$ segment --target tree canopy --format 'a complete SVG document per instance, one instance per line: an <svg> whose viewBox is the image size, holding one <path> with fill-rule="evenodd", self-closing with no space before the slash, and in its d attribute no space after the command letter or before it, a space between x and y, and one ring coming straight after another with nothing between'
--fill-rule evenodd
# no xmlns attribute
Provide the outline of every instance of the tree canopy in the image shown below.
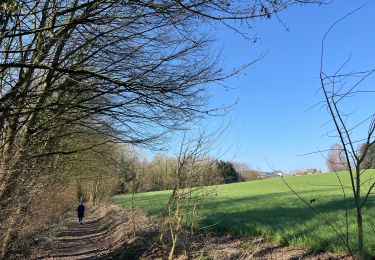
<svg viewBox="0 0 375 260"><path fill-rule="evenodd" d="M4 256L11 240L15 238L12 230L29 204L33 189L38 189L39 176L45 176L44 183L54 180L55 174L67 171L69 164L64 159L72 160L77 153L105 153L117 143L143 144L154 145L164 133L185 128L196 119L215 113L215 108L207 107L207 88L209 84L220 81L238 72L225 72L220 65L219 53L212 50L213 37L206 28L218 23L240 33L242 28L248 28L251 21L263 17L267 18L291 5L323 2L319 0L288 0L240 1L204 0L173 1L67 0L15 1L11 0L0 3L0 206L2 210L0 216L0 240L2 256ZM112 152L118 160L117 152Z"/></svg>

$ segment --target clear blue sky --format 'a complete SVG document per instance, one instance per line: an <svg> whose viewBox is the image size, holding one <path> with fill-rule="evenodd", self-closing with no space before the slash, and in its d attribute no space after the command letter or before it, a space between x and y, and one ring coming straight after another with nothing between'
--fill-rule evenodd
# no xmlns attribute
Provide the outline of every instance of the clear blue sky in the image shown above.
<svg viewBox="0 0 375 260"><path fill-rule="evenodd" d="M224 106L239 101L225 118L217 117L211 118L196 127L214 130L224 124L230 123L225 135L211 154L218 155L223 159L246 163L253 168L270 171L267 160L277 169L288 171L310 168L326 170L325 159L319 154L303 156L298 155L327 149L338 140L325 134L334 128L332 124L325 124L330 119L325 109L314 109L304 112L310 107L323 100L319 79L321 40L327 29L341 17L365 4L366 6L337 25L327 40L326 46L325 65L328 72L335 71L351 53L351 61L346 71L367 69L375 66L375 33L375 1L363 1L335 0L329 5L296 6L278 14L282 21L289 29L288 31L276 18L258 20L253 23L251 30L245 31L250 35L256 35L259 39L255 45L233 31L219 27L214 34L217 39L216 47L223 50L222 60L225 68L229 69L251 61L263 53L268 53L263 59L245 70L242 74L225 82L231 89L227 90L219 87L210 87L211 106ZM350 116L349 126L354 125L363 119L369 112L374 113L374 94L369 94L343 103L345 112L355 112ZM373 76L363 84L369 89L374 89L375 78ZM352 134L358 139L364 129L359 129ZM171 150L178 147L176 139L171 146Z"/></svg>
<svg viewBox="0 0 375 260"><path fill-rule="evenodd" d="M265 19L254 22L252 30L248 31L250 35L256 35L260 38L254 46L233 31L221 29L217 31L218 45L223 47L223 62L227 68L245 63L264 52L268 52L265 58L247 69L243 74L226 82L227 86L234 88L228 91L217 88L211 89L212 105L231 104L238 99L238 103L229 114L226 120L231 122L225 140L221 144L222 148L231 147L223 158L247 163L253 167L268 171L267 159L276 168L286 171L314 167L325 171L325 159L319 154L304 156L297 155L328 148L338 140L325 136L326 132L332 129L332 125L324 125L329 118L326 110L314 109L304 114L306 109L322 100L322 94L319 90L320 48L321 40L326 30L339 18L366 3L365 7L339 24L328 38L326 52L326 66L328 71L332 71L342 64L350 52L352 59L349 68L357 70L375 67L375 37L374 33L375 23L375 1L353 1L335 0L332 4L321 6L309 6L295 7L281 13L280 17L289 29L288 32L276 18L269 20ZM355 104L347 104L358 109L350 119L354 123L363 118L365 111L360 110ZM221 124L223 119L210 119L210 125ZM361 105L368 109L375 107L368 98L367 103Z"/></svg>

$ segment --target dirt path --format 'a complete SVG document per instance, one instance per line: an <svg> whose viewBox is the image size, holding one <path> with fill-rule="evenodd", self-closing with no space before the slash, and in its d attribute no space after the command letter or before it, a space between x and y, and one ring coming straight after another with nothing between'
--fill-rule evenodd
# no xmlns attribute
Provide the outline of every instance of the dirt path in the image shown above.
<svg viewBox="0 0 375 260"><path fill-rule="evenodd" d="M77 223L71 225L68 229L62 232L60 237L58 238L56 248L54 252L48 259L99 259L107 255L110 249L105 241L106 233L108 233L108 229L109 228L105 229L104 222L104 218L94 217L85 218L84 224L81 225ZM77 220L72 219L72 223Z"/></svg>
<svg viewBox="0 0 375 260"><path fill-rule="evenodd" d="M126 256L126 259L133 259L139 255L138 251L142 251L137 244L141 245L145 243L134 243L140 240L133 236L132 227L134 222L130 220L129 213L114 206L105 209L101 209L96 212L87 212L82 225L78 224L78 219L73 215L69 217L68 222L65 228L54 236L52 245L48 251L43 253L38 259L70 259L74 260L79 259L122 259ZM139 228L148 232L147 218L140 216L137 220L137 224Z"/></svg>
<svg viewBox="0 0 375 260"><path fill-rule="evenodd" d="M102 211L94 213L89 212L82 225L78 224L75 216L70 216L66 228L55 236L53 246L49 251L44 253L39 259L155 259L161 259L161 248L155 243L155 233L147 217L141 214L137 215L137 234L134 236L132 229L134 223L132 214L127 211L113 207ZM245 237L233 237L229 235L213 235L205 234L194 238L186 244L181 237L177 250L175 259L183 260L192 259L212 259L216 260L237 259L245 260L250 259L266 260L271 259L283 260L290 259L350 259L349 257L342 255L327 253L314 253L302 248L280 246L266 241L264 239Z"/></svg>

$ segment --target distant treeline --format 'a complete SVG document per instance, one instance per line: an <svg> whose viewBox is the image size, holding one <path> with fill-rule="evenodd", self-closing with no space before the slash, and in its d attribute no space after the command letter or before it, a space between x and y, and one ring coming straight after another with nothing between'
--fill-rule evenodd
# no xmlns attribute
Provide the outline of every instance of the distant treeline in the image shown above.
<svg viewBox="0 0 375 260"><path fill-rule="evenodd" d="M118 193L127 193L153 191L172 189L175 185L178 168L178 159L159 154L150 161L142 160L137 157L128 158L122 157L120 165L120 176ZM204 158L195 163L193 171L192 176L188 178L188 183L184 186L205 186L260 179L262 178L261 172L250 169L247 165L233 162L210 158Z"/></svg>

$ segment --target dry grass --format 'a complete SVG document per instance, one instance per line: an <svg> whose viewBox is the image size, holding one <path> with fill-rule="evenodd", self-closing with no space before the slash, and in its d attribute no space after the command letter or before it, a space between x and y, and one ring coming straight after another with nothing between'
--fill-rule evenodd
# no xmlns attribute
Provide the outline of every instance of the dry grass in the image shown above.
<svg viewBox="0 0 375 260"><path fill-rule="evenodd" d="M76 191L74 187L65 187L62 189L61 185L56 183L47 186L34 192L28 202L27 206L22 214L19 218L18 222L13 232L16 236L12 244L8 254L8 257L12 259L16 259L31 255L35 255L38 248L43 244L52 243L49 236L45 236L45 232L50 232L56 228L57 230L62 225L66 217L64 213L69 209L70 205L76 201ZM61 189L60 193L55 191Z"/></svg>

